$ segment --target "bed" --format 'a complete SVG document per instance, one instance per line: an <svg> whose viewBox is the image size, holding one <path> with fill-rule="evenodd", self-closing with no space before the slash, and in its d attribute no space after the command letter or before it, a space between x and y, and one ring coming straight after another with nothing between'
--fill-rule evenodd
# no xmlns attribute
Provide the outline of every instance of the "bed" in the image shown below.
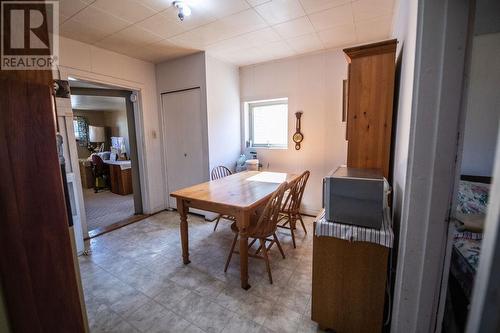
<svg viewBox="0 0 500 333"><path fill-rule="evenodd" d="M481 250L481 243L483 236L482 232L474 232L464 229L464 226L458 221L455 222L456 228L453 237L453 242L451 260L447 307L449 306L452 310L455 329L446 331L454 331L463 332L471 298L474 281L479 262L479 258ZM456 211L456 215L464 216L467 215L481 216L486 214L491 178L484 177L478 178L479 177L462 176L459 186Z"/></svg>

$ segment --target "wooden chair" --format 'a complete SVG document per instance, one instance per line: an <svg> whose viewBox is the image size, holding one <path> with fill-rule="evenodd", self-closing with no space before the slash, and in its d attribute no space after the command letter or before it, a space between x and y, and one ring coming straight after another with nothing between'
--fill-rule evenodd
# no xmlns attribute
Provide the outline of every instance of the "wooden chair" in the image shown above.
<svg viewBox="0 0 500 333"><path fill-rule="evenodd" d="M258 239L260 246L254 254L249 253L249 256L265 260L268 275L270 283L273 284L268 252L275 243L278 247L283 259L285 255L276 234L279 213L284 192L287 186L287 182L283 182L272 195L264 208L259 214L258 210L251 220L248 228L249 238L253 238L249 245L249 249ZM235 234L225 266L224 272L226 272L230 262L233 253L240 253L234 249L238 239L239 231L235 221L230 227ZM267 241L270 245L265 245ZM258 255L261 251L263 255Z"/></svg>
<svg viewBox="0 0 500 333"><path fill-rule="evenodd" d="M211 180L214 180L226 177L227 176L232 175L232 173L227 167L223 166L218 166L214 168L213 168L211 172Z"/></svg>
<svg viewBox="0 0 500 333"><path fill-rule="evenodd" d="M94 179L94 190L97 194L99 190L108 189L109 187L109 166L103 162L102 158L96 154L92 154L92 172Z"/></svg>
<svg viewBox="0 0 500 333"><path fill-rule="evenodd" d="M227 176L232 175L232 173L227 167L223 166L218 166L214 168L213 168L211 172L211 180L215 180L226 177ZM214 230L215 232L221 218L224 218L235 222L235 218L231 216L227 215L221 215L219 214L216 220L216 221L213 232Z"/></svg>
<svg viewBox="0 0 500 333"><path fill-rule="evenodd" d="M305 233L307 234L306 228L299 210L306 185L308 179L310 175L310 171L304 171L301 175L292 185L286 196L286 198L281 207L280 213L278 221L279 222L278 227L288 229L291 231L292 240L294 249L296 248L295 235L294 231L296 228L296 221L299 220L302 226Z"/></svg>

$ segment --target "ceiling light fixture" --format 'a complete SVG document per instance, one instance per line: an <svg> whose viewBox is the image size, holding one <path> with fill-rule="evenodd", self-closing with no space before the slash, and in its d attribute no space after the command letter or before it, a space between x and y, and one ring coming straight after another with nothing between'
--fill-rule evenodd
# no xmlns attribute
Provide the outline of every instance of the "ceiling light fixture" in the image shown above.
<svg viewBox="0 0 500 333"><path fill-rule="evenodd" d="M183 21L185 17L190 16L191 14L191 10L189 6L183 0L173 1L173 5L178 11L178 16L181 21Z"/></svg>

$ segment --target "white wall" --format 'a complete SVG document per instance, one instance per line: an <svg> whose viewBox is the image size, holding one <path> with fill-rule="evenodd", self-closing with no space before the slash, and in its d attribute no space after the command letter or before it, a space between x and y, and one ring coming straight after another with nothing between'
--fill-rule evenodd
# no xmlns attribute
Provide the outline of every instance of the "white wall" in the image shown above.
<svg viewBox="0 0 500 333"><path fill-rule="evenodd" d="M484 176L491 176L493 168L500 113L500 33L474 36L471 59L471 69L468 93L464 139L462 161L462 174Z"/></svg>
<svg viewBox="0 0 500 333"><path fill-rule="evenodd" d="M342 80L347 78L347 65L343 52L339 50L330 50L304 56L274 61L240 68L240 90L241 102L282 97L288 97L289 107L289 144L287 150L261 148L257 149L258 156L265 170L293 172L298 173L309 169L311 173L303 200L303 213L316 214L321 208L322 204L321 200L322 179L329 171L346 162L347 150L347 143L345 139L345 124L341 122L342 112ZM295 130L295 111L303 110L302 123L302 130L304 137L301 150L296 151L291 138Z"/></svg>
<svg viewBox="0 0 500 333"><path fill-rule="evenodd" d="M110 135L113 137L123 137L124 141L124 145L126 150L127 155L130 159L129 133L128 130L128 121L127 116L126 109L120 111L112 111L104 112L105 116L106 126L110 128Z"/></svg>
<svg viewBox="0 0 500 333"><path fill-rule="evenodd" d="M399 88L398 103L395 109L397 116L397 121L395 137L395 142L393 176L393 203L394 222L398 224L401 214L402 202L405 188L407 165L408 167L408 150L410 130L412 100L413 94L413 81L415 60L415 56L417 5L417 1L400 1L398 11L395 18L393 30L393 37L397 38L398 42L396 58L401 60L399 87L395 87L397 92Z"/></svg>
<svg viewBox="0 0 500 333"><path fill-rule="evenodd" d="M393 27L393 37L398 39L397 58L401 56L401 62L399 86L399 93L397 97L398 101L395 111L397 114L397 121L395 137L395 145L393 165L393 220L395 235L399 243L395 253L397 258L402 258L398 263L398 272L402 266L405 255L405 243L407 232L407 225L401 224L402 216L403 203L408 165L408 154L412 108L415 60L415 54L417 27L417 20L418 2L409 0L408 1L400 0L396 14ZM399 322L400 318L399 314L400 310L399 306L393 306L392 327L405 327L403 323ZM402 282L402 277L400 273L396 278L396 285L394 299L404 301L400 286Z"/></svg>
<svg viewBox="0 0 500 333"><path fill-rule="evenodd" d="M61 78L65 79L69 76L85 80L113 85L139 91L139 114L136 114L136 126L143 130L137 136L141 174L141 179L144 213L152 213L164 209L165 205L161 155L159 135L159 118L157 100L155 72L154 64L136 59L106 50L87 44L69 39L60 37L60 66Z"/></svg>
<svg viewBox="0 0 500 333"><path fill-rule="evenodd" d="M239 82L239 71L236 66L222 62L212 57L206 56L206 76L207 98L209 145L209 165L211 169L219 165L223 165L234 171L235 163L241 152L240 111Z"/></svg>

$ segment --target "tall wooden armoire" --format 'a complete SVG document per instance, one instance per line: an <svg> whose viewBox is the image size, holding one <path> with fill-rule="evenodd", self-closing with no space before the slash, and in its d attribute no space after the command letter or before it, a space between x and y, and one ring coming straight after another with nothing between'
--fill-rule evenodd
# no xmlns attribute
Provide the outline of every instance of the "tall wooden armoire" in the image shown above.
<svg viewBox="0 0 500 333"><path fill-rule="evenodd" d="M396 39L386 41L344 49L349 64L348 75L347 131L348 149L347 163L348 167L381 169L387 179L389 174L393 105L395 66Z"/></svg>

